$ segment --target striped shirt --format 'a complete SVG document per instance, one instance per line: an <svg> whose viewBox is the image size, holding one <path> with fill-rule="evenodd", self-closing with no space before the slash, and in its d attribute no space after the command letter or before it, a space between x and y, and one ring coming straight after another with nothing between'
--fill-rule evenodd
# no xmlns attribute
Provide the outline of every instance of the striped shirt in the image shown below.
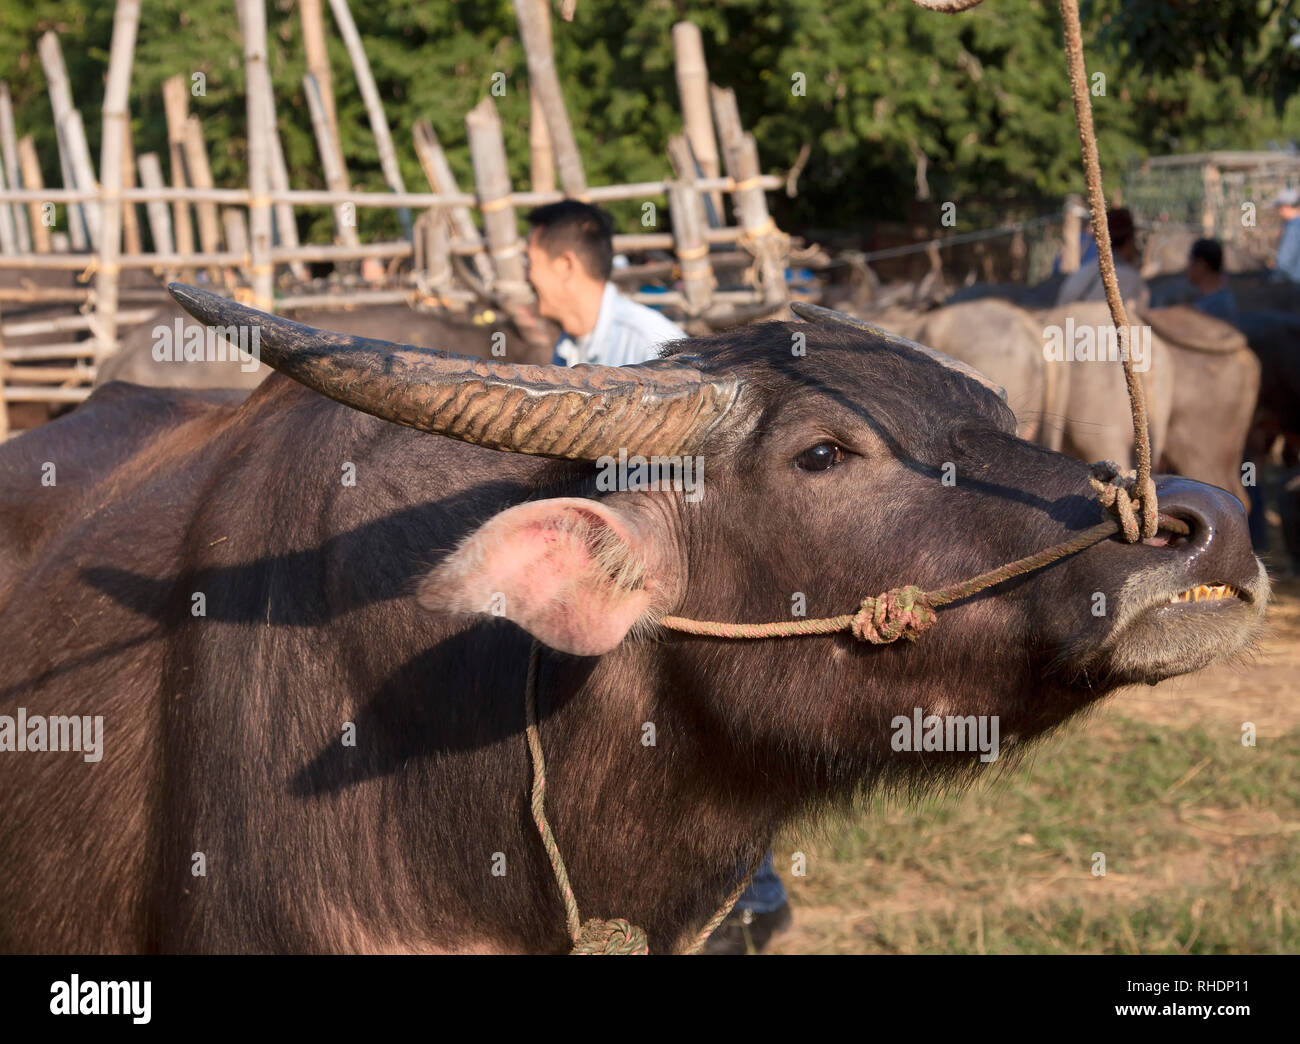
<svg viewBox="0 0 1300 1044"><path fill-rule="evenodd" d="M606 282L596 323L590 334L575 338L563 332L556 343L553 361L556 365L575 365L583 363L620 366L646 362L658 358L658 348L666 342L686 337L683 330L658 312L622 296L611 282Z"/></svg>

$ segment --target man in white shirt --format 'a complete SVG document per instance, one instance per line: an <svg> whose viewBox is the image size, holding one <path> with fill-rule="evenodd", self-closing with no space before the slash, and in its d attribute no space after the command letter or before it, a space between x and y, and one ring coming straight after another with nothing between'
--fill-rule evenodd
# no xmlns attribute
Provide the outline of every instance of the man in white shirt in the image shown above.
<svg viewBox="0 0 1300 1044"><path fill-rule="evenodd" d="M605 210L570 199L532 210L527 217L532 229L528 237L527 254L529 280L537 295L540 315L558 322L563 332L556 343L553 362L558 365L594 364L629 365L657 359L660 345L687 336L683 330L664 316L619 294L609 277L612 270L612 224Z"/></svg>

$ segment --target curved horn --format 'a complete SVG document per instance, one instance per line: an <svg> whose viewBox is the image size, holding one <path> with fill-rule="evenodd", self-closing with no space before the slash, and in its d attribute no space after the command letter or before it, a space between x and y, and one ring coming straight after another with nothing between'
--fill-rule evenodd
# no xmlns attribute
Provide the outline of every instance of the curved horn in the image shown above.
<svg viewBox="0 0 1300 1044"><path fill-rule="evenodd" d="M996 394L1004 403L1007 399L1005 390L973 367L940 351L892 333L859 319L825 307L805 302L794 302L789 306L795 314L809 322L846 325L866 332L889 345L920 353L948 368L960 373Z"/></svg>
<svg viewBox="0 0 1300 1044"><path fill-rule="evenodd" d="M632 454L671 456L693 452L737 400L739 385L734 377L713 378L692 367L666 361L625 367L522 365L479 359L448 352L323 331L255 310L194 287L172 283L168 291L194 317L212 326L246 326L256 331L256 353L261 361L329 398L385 420L494 449L565 459L592 460L625 449Z"/></svg>

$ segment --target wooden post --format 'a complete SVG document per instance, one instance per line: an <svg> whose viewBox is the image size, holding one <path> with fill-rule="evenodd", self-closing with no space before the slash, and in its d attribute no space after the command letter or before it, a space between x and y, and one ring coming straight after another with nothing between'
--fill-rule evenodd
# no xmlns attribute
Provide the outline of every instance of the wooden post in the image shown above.
<svg viewBox="0 0 1300 1044"><path fill-rule="evenodd" d="M436 193L451 195L460 195L460 189L429 120L419 120L414 126L413 135L416 152L431 190ZM458 238L472 244L482 244L483 240L469 208L465 206L457 206L449 209L450 222ZM492 283L494 276L493 267L485 252L471 255L471 263L476 269L478 276L487 286Z"/></svg>
<svg viewBox="0 0 1300 1044"><path fill-rule="evenodd" d="M722 158L727 175L734 178L736 176L730 161L729 150L739 147L743 138L743 127L740 119L734 90L710 85L710 95L718 139L722 147Z"/></svg>
<svg viewBox="0 0 1300 1044"><path fill-rule="evenodd" d="M40 166L31 135L25 135L17 144L23 187L28 190L39 190L44 187ZM33 202L28 205L29 218L33 247L37 254L49 254L52 248L50 229L45 223L42 204Z"/></svg>
<svg viewBox="0 0 1300 1044"><path fill-rule="evenodd" d="M11 99L7 83L0 82L0 156L6 181L13 188L25 187L21 176ZM33 246L30 232L28 211L20 204L14 204L11 209L19 248L22 253L32 253Z"/></svg>
<svg viewBox="0 0 1300 1044"><path fill-rule="evenodd" d="M60 127L68 152L68 162L75 188L94 191L98 189L81 113L74 109L64 117ZM79 206L85 225L86 237L90 250L98 249L102 233L102 204L88 202Z"/></svg>
<svg viewBox="0 0 1300 1044"><path fill-rule="evenodd" d="M84 252L87 248L87 240L83 206L79 203L67 203L65 207L65 217L68 228L67 236L73 251ZM66 188L71 189L76 187L76 179L71 168L67 125L56 120L54 124L54 128L62 185Z"/></svg>
<svg viewBox="0 0 1300 1044"><path fill-rule="evenodd" d="M471 155L486 238L498 277L495 288L506 302L520 303L531 299L532 291L527 281L523 258L523 245L519 238L500 120L492 98L483 99L466 117Z"/></svg>
<svg viewBox="0 0 1300 1044"><path fill-rule="evenodd" d="M405 188L381 100L359 35L347 4L347 0L329 0L341 36L351 59L361 94L365 103L386 183L395 192L404 194ZM398 208L398 217L407 239L412 238L412 220L408 208Z"/></svg>
<svg viewBox="0 0 1300 1044"><path fill-rule="evenodd" d="M328 55L321 0L298 0L303 32L303 42L308 71L315 79L323 106L325 116L336 150L335 158L339 169L345 169L337 120L331 70Z"/></svg>
<svg viewBox="0 0 1300 1044"><path fill-rule="evenodd" d="M221 218L228 252L234 254L247 255L249 250L247 224L243 211L239 207L221 207ZM227 287L235 286L235 268L227 268L224 273Z"/></svg>
<svg viewBox="0 0 1300 1044"><path fill-rule="evenodd" d="M124 252L128 254L139 254L143 252L141 235L135 203L124 203L122 208L123 246ZM129 105L124 109L123 128L122 182L124 190L136 187L136 167L130 123Z"/></svg>
<svg viewBox="0 0 1300 1044"><path fill-rule="evenodd" d="M704 234L704 226L699 194L690 184L678 182L669 187L669 202L672 219L675 247L687 302L687 308L691 315L698 315L707 310L712 302L713 277L708 260L708 247Z"/></svg>
<svg viewBox="0 0 1300 1044"><path fill-rule="evenodd" d="M13 213L9 204L5 202L0 204L0 253L15 255L21 252L18 247L17 233L13 218ZM6 189L7 183L3 166L0 166L0 193Z"/></svg>
<svg viewBox="0 0 1300 1044"><path fill-rule="evenodd" d="M263 98L270 90L267 60L265 7L263 0L244 0L244 39L250 204L249 208L252 299L251 307L267 312L273 312L272 216L270 198L267 111Z"/></svg>
<svg viewBox="0 0 1300 1044"><path fill-rule="evenodd" d="M720 165L711 113L707 67L700 29L691 21L682 21L675 24L672 31L676 76L683 115L684 130L695 159L706 178L719 177ZM714 214L720 217L722 213L721 193L715 191L709 194Z"/></svg>
<svg viewBox="0 0 1300 1044"><path fill-rule="evenodd" d="M173 188L189 188L189 180L186 168L184 144L188 102L188 90L184 76L178 74L163 82L163 94L168 137L170 182ZM196 249L189 203L177 199L173 204L172 232L177 254L191 254ZM179 275L186 276L184 270Z"/></svg>
<svg viewBox="0 0 1300 1044"><path fill-rule="evenodd" d="M1062 232L1062 255L1060 269L1062 273L1070 273L1076 271L1081 263L1081 246L1082 218L1087 215L1081 197L1075 194L1071 194L1066 197L1064 208Z"/></svg>
<svg viewBox="0 0 1300 1044"><path fill-rule="evenodd" d="M548 22L544 22L536 0L513 0L521 37L527 59L530 89L538 97L553 145L561 186L567 196L580 199L586 197L587 185L581 159L567 114L555 66Z"/></svg>
<svg viewBox="0 0 1300 1044"><path fill-rule="evenodd" d="M263 103L267 108L266 118L269 129L270 161L269 180L273 192L289 191L290 186L286 162L278 130L273 91L264 98ZM274 204L273 213L277 243L283 247L294 248L299 245L298 233L292 204L284 202ZM301 261L290 261L289 266L294 278L305 282L309 275L307 268Z"/></svg>
<svg viewBox="0 0 1300 1044"><path fill-rule="evenodd" d="M96 366L108 355L117 351L117 314L122 224L122 189L125 116L140 9L140 0L116 0L105 96L102 108L101 182L102 218L100 260L96 283L96 312L98 323L94 361Z"/></svg>
<svg viewBox="0 0 1300 1044"><path fill-rule="evenodd" d="M529 93L530 101L529 135L530 151L530 188L535 192L550 192L556 189L556 180L554 152L544 110L537 92L530 87ZM539 19L543 25L547 49L551 48L551 24L549 0L534 0L539 9Z"/></svg>
<svg viewBox="0 0 1300 1044"><path fill-rule="evenodd" d="M89 182L78 184L78 169L84 175L82 160L89 166L89 150L85 143L84 130L74 105L70 85L57 34L51 30L42 35L38 43L38 53L45 73L59 150L64 183L68 188L92 188ZM75 249L85 249L87 232L90 228L89 209L84 203L68 204L67 210L70 235ZM73 140L80 130L80 141Z"/></svg>
<svg viewBox="0 0 1300 1044"><path fill-rule="evenodd" d="M192 187L200 189L215 188L212 176L200 121L197 115L191 114L184 120L183 143L186 167ZM221 250L221 224L216 203L198 202L195 206L199 235L200 249L205 253L215 253ZM215 280L220 274L217 269L211 269L210 274Z"/></svg>
<svg viewBox="0 0 1300 1044"><path fill-rule="evenodd" d="M176 253L176 248L173 239L170 209L164 201L157 199L146 203L146 211L155 253L166 255ZM165 187L159 158L157 154L151 152L139 155L138 165L141 185L152 191L160 191Z"/></svg>
<svg viewBox="0 0 1300 1044"><path fill-rule="evenodd" d="M346 170L338 165L335 144L324 109L318 85L310 72L304 75L304 89L322 163L322 167L328 189L332 192L350 192ZM334 209L336 238L342 245L355 246L359 243L355 220L355 206L350 211L345 204L335 204Z"/></svg>
<svg viewBox="0 0 1300 1044"><path fill-rule="evenodd" d="M756 274L766 302L775 304L786 296L784 239L768 212L764 192L760 185L760 172L757 148L752 134L744 133L739 144L729 149L729 163L737 182L733 195L733 205L744 233L743 246L755 255Z"/></svg>

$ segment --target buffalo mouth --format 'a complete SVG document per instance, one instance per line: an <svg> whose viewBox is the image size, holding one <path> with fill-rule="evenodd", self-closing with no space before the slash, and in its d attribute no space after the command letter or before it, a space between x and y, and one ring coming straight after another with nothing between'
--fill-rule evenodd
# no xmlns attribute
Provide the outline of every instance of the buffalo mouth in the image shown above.
<svg viewBox="0 0 1300 1044"><path fill-rule="evenodd" d="M1251 550L1244 511L1238 501L1222 490L1179 478L1161 482L1161 510L1187 523L1189 533L1110 549L1110 554L1119 556L1127 576L1115 594L1111 627L1100 648L1085 656L1088 673L1100 672L1121 683L1155 682L1199 669L1248 649L1261 633L1269 589L1267 573Z"/></svg>

